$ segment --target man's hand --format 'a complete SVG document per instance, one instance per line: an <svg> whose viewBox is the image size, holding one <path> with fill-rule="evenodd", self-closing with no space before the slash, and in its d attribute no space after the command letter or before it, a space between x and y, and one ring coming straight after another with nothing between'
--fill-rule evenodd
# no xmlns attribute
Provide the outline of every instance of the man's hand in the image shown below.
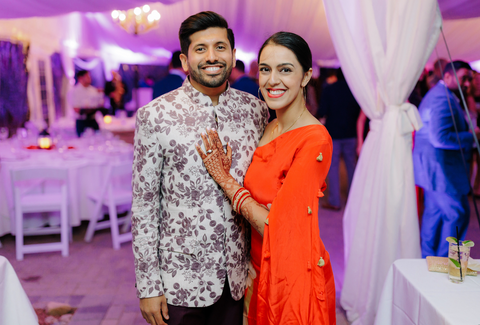
<svg viewBox="0 0 480 325"><path fill-rule="evenodd" d="M140 307L142 315L147 322L152 325L168 325L163 320L163 318L167 320L169 319L167 303L166 299L164 295L158 297L144 298L140 298Z"/></svg>

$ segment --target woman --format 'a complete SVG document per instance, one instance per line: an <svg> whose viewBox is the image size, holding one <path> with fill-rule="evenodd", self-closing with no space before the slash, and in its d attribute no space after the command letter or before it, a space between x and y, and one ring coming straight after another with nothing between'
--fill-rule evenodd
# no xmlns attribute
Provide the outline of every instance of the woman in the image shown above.
<svg viewBox="0 0 480 325"><path fill-rule="evenodd" d="M270 37L263 45L259 53L259 85L268 106L276 111L277 117L266 128L246 175L243 189L229 173L232 151L228 144L226 154L215 130L207 130L207 134L202 134L206 154L197 146L198 151L207 169L232 202L233 208L250 222L252 229L251 261L256 274L253 285L247 288L245 299L246 309L249 324L335 324L335 287L329 256L319 236L318 221L318 200L326 186L325 179L331 162L332 142L328 132L306 108L304 96L306 87L312 75L312 56L307 43L299 36L291 33L279 32ZM270 211L265 207L271 205Z"/></svg>

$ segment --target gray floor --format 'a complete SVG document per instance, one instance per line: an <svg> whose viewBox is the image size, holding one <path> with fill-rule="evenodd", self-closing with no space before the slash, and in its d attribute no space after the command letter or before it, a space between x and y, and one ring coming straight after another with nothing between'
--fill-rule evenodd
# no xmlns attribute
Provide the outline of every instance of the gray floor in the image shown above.
<svg viewBox="0 0 480 325"><path fill-rule="evenodd" d="M78 308L69 325L121 325L146 324L139 311L137 298L135 294L133 266L133 255L130 243L122 244L121 249L117 251L112 249L110 234L108 230L103 230L96 233L91 243L84 242L83 237L86 230L86 222L82 226L74 228L74 239L70 246L70 253L68 257L62 257L59 252L51 253L27 254L23 261L16 261L15 256L15 245L13 236L7 235L0 238L3 246L0 250L0 254L5 256L13 266L22 284L34 307L44 308L47 302L51 301L68 303ZM342 212L333 212L320 210L321 219L322 236L330 252L338 289L343 273L343 243L341 227ZM56 237L52 236L30 237L26 238L27 243L41 242ZM337 324L348 324L341 310L337 308Z"/></svg>
<svg viewBox="0 0 480 325"><path fill-rule="evenodd" d="M70 255L64 259L59 253L28 254L23 261L16 261L14 237L7 235L0 238L3 246L0 250L0 254L5 256L13 266L22 284L34 307L44 308L49 301L64 302L78 308L69 325L123 325L146 324L139 311L137 299L135 295L133 263L133 256L130 242L123 244L120 250L116 251L112 249L110 233L106 230L97 232L91 243L84 243L83 238L86 228L86 222L79 227L74 228L74 239L70 246ZM343 209L337 212L320 209L319 216L320 234L330 254L335 278L337 294L337 325L348 325L345 315L338 302L344 275L342 219ZM480 232L473 205L471 205L472 210L470 225L467 237L480 245ZM343 201L345 201L346 192L344 168L341 168ZM46 240L48 236L26 238L33 243ZM471 257L480 258L480 249L473 249Z"/></svg>

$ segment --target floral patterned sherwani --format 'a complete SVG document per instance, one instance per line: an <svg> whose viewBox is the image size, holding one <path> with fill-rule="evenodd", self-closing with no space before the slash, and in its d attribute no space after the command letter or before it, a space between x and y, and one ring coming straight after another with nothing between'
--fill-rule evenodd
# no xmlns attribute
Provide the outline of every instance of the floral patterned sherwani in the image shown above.
<svg viewBox="0 0 480 325"><path fill-rule="evenodd" d="M247 222L233 211L230 202L207 172L194 146L201 143L200 135L207 127L216 129L223 143L229 142L233 152L231 174L241 184L268 119L267 105L253 96L229 87L220 95L217 106L213 106L211 99L194 88L187 78L181 87L154 100L137 111L133 172L133 183L132 228L135 263L137 296L141 298L165 295L169 304L188 307L202 307L212 305L221 297L227 274L233 299L238 300L244 295L248 260L245 234Z"/></svg>

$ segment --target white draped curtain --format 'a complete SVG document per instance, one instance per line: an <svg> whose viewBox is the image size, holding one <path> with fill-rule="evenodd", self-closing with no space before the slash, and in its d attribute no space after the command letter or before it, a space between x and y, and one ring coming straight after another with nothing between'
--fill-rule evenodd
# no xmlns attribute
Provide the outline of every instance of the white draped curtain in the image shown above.
<svg viewBox="0 0 480 325"><path fill-rule="evenodd" d="M360 155L344 215L344 232L346 268L341 298L341 304L346 311L348 319L355 324L373 324L384 280L392 263L398 258L420 258L420 243L412 160L412 131L417 130L422 126L416 107L406 102L418 79L437 41L441 25L441 17L436 0L324 0L328 24L337 55L350 88L366 115L371 119L369 132Z"/></svg>

